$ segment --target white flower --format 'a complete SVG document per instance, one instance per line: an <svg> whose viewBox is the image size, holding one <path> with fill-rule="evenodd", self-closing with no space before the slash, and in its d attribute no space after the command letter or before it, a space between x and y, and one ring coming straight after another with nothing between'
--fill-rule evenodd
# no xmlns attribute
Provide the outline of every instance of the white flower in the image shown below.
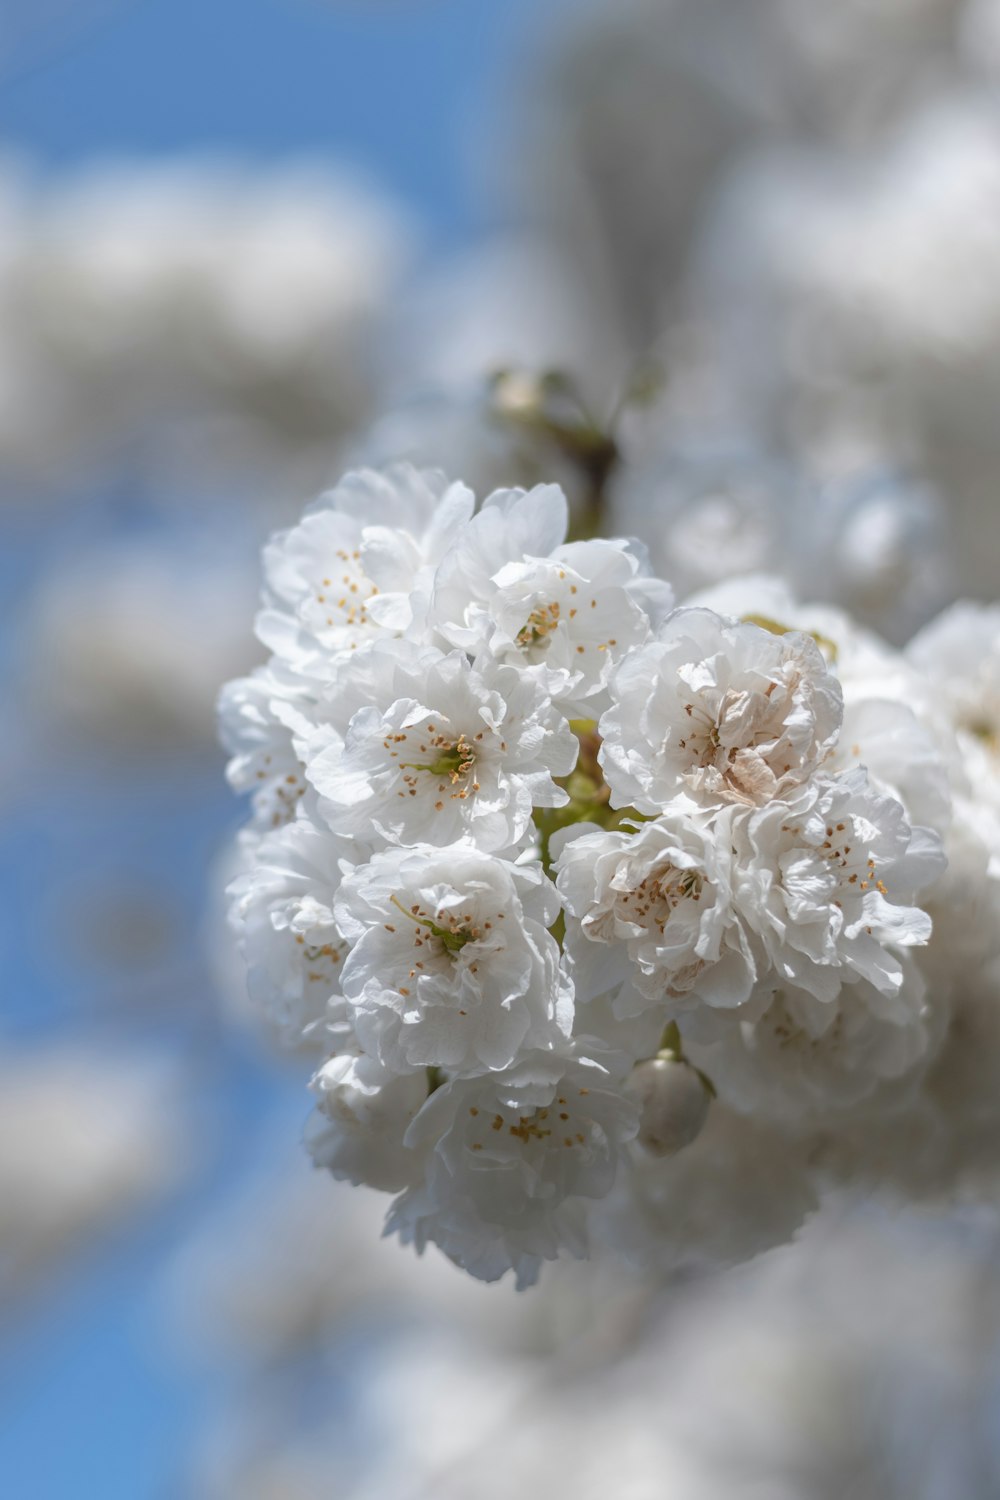
<svg viewBox="0 0 1000 1500"><path fill-rule="evenodd" d="M983 967L1000 953L1000 884L997 859L996 824L983 800L956 795L945 848L948 862L946 872L923 899L934 925L931 945L920 962L934 984L936 1002L976 982Z"/></svg>
<svg viewBox="0 0 1000 1500"><path fill-rule="evenodd" d="M960 760L935 708L933 687L908 659L870 631L862 629L844 612L824 605L799 604L784 584L773 578L759 576L733 580L699 596L699 604L736 619L757 614L814 638L840 684L844 704L842 729L822 768L832 773L864 766L877 789L889 792L903 803L911 822L945 834L951 815L950 778Z"/></svg>
<svg viewBox="0 0 1000 1500"><path fill-rule="evenodd" d="M761 982L750 1001L738 1012L705 1011L680 1017L686 1055L709 1076L725 1104L743 1113L778 1119L825 1116L832 1111L850 1109L869 1097L881 1082L910 1074L927 1055L930 1044L926 984L912 959L902 959L903 983L897 992L888 996L863 979L842 986L834 1003L818 1001L812 994L769 978Z"/></svg>
<svg viewBox="0 0 1000 1500"><path fill-rule="evenodd" d="M909 704L883 697L856 697L849 687L841 737L825 767L831 773L863 767L876 790L887 793L903 804L910 822L946 836L952 820L952 793L949 784L949 766L942 751L940 735L935 735Z"/></svg>
<svg viewBox="0 0 1000 1500"><path fill-rule="evenodd" d="M351 473L322 497L297 526L275 537L265 549L265 604L257 619L258 638L299 674L323 684L330 679L338 662L367 642L417 629L434 566L454 540L454 534L471 516L475 498L463 484L449 484L440 473L399 465L382 472L362 470Z"/></svg>
<svg viewBox="0 0 1000 1500"><path fill-rule="evenodd" d="M544 677L552 682L554 695L586 706L605 685L613 665L632 647L648 638L650 623L647 607L657 608L654 594L643 589L637 555L622 544L601 540L571 543L556 549L551 558L513 561L497 572L493 580L496 592L489 612L494 628L489 640L490 650L504 660L540 668Z"/></svg>
<svg viewBox="0 0 1000 1500"><path fill-rule="evenodd" d="M246 965L249 997L284 1042L295 1046L305 1039L323 1043L331 1026L343 1030L345 1017L340 995L341 972L348 947L333 915L333 902L345 869L365 856L365 848L301 819L264 835L255 848L250 870L230 886L233 925L237 928Z"/></svg>
<svg viewBox="0 0 1000 1500"><path fill-rule="evenodd" d="M555 700L567 708L590 703L605 685L613 663L650 634L650 614L657 616L669 607L670 591L649 576L645 558L628 543L599 540L561 545L567 514L565 496L552 485L491 495L440 565L435 581L431 611L432 622L447 639L474 652L487 649L500 660L536 670Z"/></svg>
<svg viewBox="0 0 1000 1500"><path fill-rule="evenodd" d="M543 1259L555 1259L563 1249L580 1258L588 1252L583 1200L604 1197L614 1182L619 1145L636 1133L636 1110L611 1084L605 1069L589 1058L528 1057L512 1072L453 1082L433 1092L407 1133L407 1147L428 1153L423 1186L405 1193L392 1209L388 1224L421 1251L429 1240L478 1278L493 1281L513 1267L519 1288L535 1282Z"/></svg>
<svg viewBox="0 0 1000 1500"><path fill-rule="evenodd" d="M420 1168L415 1157L404 1145L405 1133L427 1098L428 1083L424 1073L395 1075L383 1069L370 1057L348 1053L326 1061L311 1083L319 1098L316 1111L308 1122L306 1143L315 1164L330 1171L334 1177L392 1192L402 1190Z"/></svg>
<svg viewBox="0 0 1000 1500"><path fill-rule="evenodd" d="M776 974L823 1000L834 998L842 984L865 978L885 995L900 990L904 971L893 947L927 944L932 927L928 915L911 903L916 892L930 884L945 869L940 840L927 830L911 829L901 803L875 793L862 769L833 778L818 776L793 798L738 815L733 824L735 884L734 902L745 922L759 935Z"/></svg>
<svg viewBox="0 0 1000 1500"><path fill-rule="evenodd" d="M659 1157L635 1144L623 1161L614 1193L592 1218L592 1236L619 1254L626 1252L631 1262L666 1274L732 1265L792 1239L817 1202L808 1162L808 1141L782 1124L735 1113L720 1099L713 1101L698 1137L671 1157Z"/></svg>
<svg viewBox="0 0 1000 1500"><path fill-rule="evenodd" d="M782 580L765 574L735 578L701 592L686 602L691 606L703 607L730 618L734 623L760 615L782 627L812 636L841 683L845 699L879 697L908 702L920 694L920 679L902 656L872 631L862 628L847 613L825 604L801 603Z"/></svg>
<svg viewBox="0 0 1000 1500"><path fill-rule="evenodd" d="M664 809L684 789L709 802L733 801L760 803L781 795L808 778L836 741L843 712L841 690L813 640L801 633L776 634L751 623L730 623L706 609L681 609L670 616L653 641L630 652L614 671L610 684L612 704L599 723L604 741L600 758L616 806L632 806L648 814Z"/></svg>
<svg viewBox="0 0 1000 1500"><path fill-rule="evenodd" d="M747 998L755 977L754 959L732 903L731 809L725 809L714 818L679 806L632 832L607 832L579 824L554 840L558 889L571 916L566 938L580 992L590 998L606 990L615 979L630 981L616 1003L622 1017L660 1003L666 1012L694 996L710 1005L738 1006ZM604 961L598 945L609 945Z"/></svg>
<svg viewBox="0 0 1000 1500"><path fill-rule="evenodd" d="M913 639L907 649L908 659L929 679L931 699L938 715L957 737L968 782L992 826L1000 821L1000 607L960 601L942 613ZM994 841L992 850L1000 866L1000 841Z"/></svg>
<svg viewBox="0 0 1000 1500"><path fill-rule="evenodd" d="M626 952L618 945L587 944L581 938L571 919L567 925L566 966L575 988L574 1036L587 1039L588 1051L598 1047L605 1064L618 1076L626 1076L638 1061L653 1057L661 1048L667 1015L637 993L634 974L630 975Z"/></svg>
<svg viewBox="0 0 1000 1500"><path fill-rule="evenodd" d="M473 667L463 652L400 653L378 648L344 663L343 678L349 693L355 663L366 668L365 705L351 717L343 743L337 739L310 761L308 776L325 802L324 812L338 830L369 838L373 831L393 844L452 843L464 837L485 850L496 851L514 846L528 830L534 806L560 806L568 799L551 776L569 774L576 761L579 743L538 682L514 669L487 662L482 672Z"/></svg>
<svg viewBox="0 0 1000 1500"><path fill-rule="evenodd" d="M559 911L555 893L537 865L520 867L463 845L383 851L345 880L333 906L337 923L353 946L341 978L361 1046L387 1068L401 1073L434 1065L458 1075L508 1068L525 1048L552 1049L572 1027L572 1003L568 983L560 970L558 946L547 930Z"/></svg>
<svg viewBox="0 0 1000 1500"><path fill-rule="evenodd" d="M453 539L453 545L441 561L435 578L431 603L431 618L453 643L470 649L479 646L490 629L489 607L497 593L493 575L508 563L523 562L526 557L547 558L563 543L568 524L568 504L562 491L555 485L541 485L529 490L498 490L487 496L472 521Z"/></svg>
<svg viewBox="0 0 1000 1500"><path fill-rule="evenodd" d="M305 727L308 702L300 687L293 685L273 666L258 668L251 676L232 680L223 687L218 702L219 733L224 746L231 756L226 775L236 792L253 792L254 825L261 829L276 828L293 818L307 787L299 755L294 747L293 726Z"/></svg>

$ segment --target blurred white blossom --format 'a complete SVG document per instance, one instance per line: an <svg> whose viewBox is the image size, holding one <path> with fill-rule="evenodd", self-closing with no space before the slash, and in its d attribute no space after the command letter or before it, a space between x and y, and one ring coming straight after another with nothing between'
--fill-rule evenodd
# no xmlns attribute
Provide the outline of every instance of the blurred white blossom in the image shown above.
<svg viewBox="0 0 1000 1500"><path fill-rule="evenodd" d="M104 163L46 182L8 158L0 182L0 221L4 226L0 271L3 415L0 425L0 465L7 488L69 487L122 465L155 489L230 492L236 476L259 495L297 475L316 483L343 433L366 414L375 387L374 337L403 262L407 236L395 209L351 178L309 161L269 170L208 156L160 165Z"/></svg>
<svg viewBox="0 0 1000 1500"><path fill-rule="evenodd" d="M64 1042L5 1047L0 1055L0 1189L4 1205L0 1235L0 1300L10 1308L83 1250L154 1203L178 1182L188 1164L192 1140L178 1113L179 1080L162 1061L151 1056Z"/></svg>

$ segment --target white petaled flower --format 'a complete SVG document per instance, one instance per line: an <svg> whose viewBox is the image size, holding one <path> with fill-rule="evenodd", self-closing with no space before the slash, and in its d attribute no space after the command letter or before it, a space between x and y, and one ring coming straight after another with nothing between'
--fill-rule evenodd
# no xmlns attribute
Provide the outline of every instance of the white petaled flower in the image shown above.
<svg viewBox="0 0 1000 1500"><path fill-rule="evenodd" d="M700 604L731 617L760 614L817 640L843 690L844 714L839 737L822 766L831 775L863 765L877 789L891 794L903 803L911 822L945 833L950 822L952 794L948 781L957 758L935 710L933 682L877 636L857 625L848 615L827 605L800 605L782 582L764 575L733 580L700 596Z"/></svg>
<svg viewBox="0 0 1000 1500"><path fill-rule="evenodd" d="M765 1118L810 1120L850 1108L870 1097L881 1083L908 1075L928 1056L931 1043L926 984L914 961L902 958L903 982L897 993L887 995L863 979L842 986L835 1001L818 1001L812 993L769 979L761 983L746 1006L737 1012L703 1011L680 1019L686 1054L710 1079L727 1106Z"/></svg>
<svg viewBox="0 0 1000 1500"><path fill-rule="evenodd" d="M333 903L345 870L366 857L366 848L301 819L264 835L255 848L250 870L236 879L230 888L232 923L237 930L247 970L248 992L253 1003L285 1043L329 1044L330 1029L345 1030L345 1011L340 992L342 967L348 946L333 915Z"/></svg>
<svg viewBox="0 0 1000 1500"><path fill-rule="evenodd" d="M652 620L667 611L672 597L666 585L650 577L645 559L631 543L600 540L563 544L567 519L566 497L552 485L526 492L512 491L491 494L437 569L430 618L443 637L477 654L484 648L497 658L538 674L561 707L587 709L604 687L614 662L648 637Z"/></svg>
<svg viewBox="0 0 1000 1500"><path fill-rule="evenodd" d="M601 718L601 762L616 806L633 806L647 815L665 808L684 790L707 802L763 803L786 793L812 775L836 741L843 714L842 692L813 639L797 632L777 634L752 623L732 623L707 609L681 609L672 614L649 643L631 651L613 672L610 683L612 705Z"/></svg>
<svg viewBox="0 0 1000 1500"><path fill-rule="evenodd" d="M831 663L841 684L845 699L878 697L908 701L920 692L920 680L902 655L871 631L862 627L843 611L825 604L802 604L784 582L768 574L736 578L701 592L688 601L690 605L708 609L729 618L734 624L759 615L783 628L809 635L820 647L825 658Z"/></svg>
<svg viewBox="0 0 1000 1500"><path fill-rule="evenodd" d="M310 761L308 776L324 801L324 812L336 829L364 837L373 831L393 844L450 843L465 838L485 850L498 851L516 845L528 830L534 806L559 807L569 799L551 778L573 770L579 743L565 720L553 707L542 685L514 669L486 661L481 672L458 650L445 655L433 650L397 656L389 648L366 655L366 705L352 715L343 742L336 739ZM348 690L356 657L343 668Z"/></svg>
<svg viewBox="0 0 1000 1500"><path fill-rule="evenodd" d="M419 1161L404 1145L405 1134L427 1098L428 1082L425 1074L392 1074L364 1054L347 1053L329 1059L313 1078L312 1086L318 1097L317 1107L307 1126L306 1143L315 1164L330 1171L333 1177L391 1192L403 1190L419 1173Z"/></svg>
<svg viewBox="0 0 1000 1500"><path fill-rule="evenodd" d="M443 475L402 464L384 471L360 470L349 474L331 491L321 497L298 525L274 538L265 549L265 601L256 623L260 640L298 674L322 684L330 680L338 662L368 641L420 631L434 567L452 544L456 533L471 516L475 497L463 484L448 484Z"/></svg>
<svg viewBox="0 0 1000 1500"><path fill-rule="evenodd" d="M1000 607L960 601L942 613L911 641L906 655L931 682L931 699L937 716L956 734L969 790L978 803L978 825L991 854L991 877L1000 876Z"/></svg>
<svg viewBox="0 0 1000 1500"><path fill-rule="evenodd" d="M755 978L754 957L732 900L731 808L713 816L680 806L633 831L606 832L583 825L555 838L557 885L571 919L567 926L567 943L582 996L602 994L615 981L629 981L615 1004L621 1017L659 1003L671 1012L683 1003L735 1006L746 1000Z"/></svg>
<svg viewBox="0 0 1000 1500"><path fill-rule="evenodd" d="M533 667L552 683L554 696L589 707L591 699L605 686L614 663L649 636L649 593L641 588L638 555L621 543L594 540L567 544L557 549L550 558L513 561L498 571L493 580L496 591L490 612L494 627L489 640L490 650L502 659Z"/></svg>
<svg viewBox="0 0 1000 1500"><path fill-rule="evenodd" d="M261 829L276 828L294 818L299 802L307 788L302 765L294 746L293 725L306 726L307 699L270 666L256 670L251 676L228 682L220 693L218 709L220 739L231 756L226 775L236 792L253 792L254 825Z"/></svg>
<svg viewBox="0 0 1000 1500"><path fill-rule="evenodd" d="M453 644L474 650L480 649L491 628L490 606L496 596L495 573L510 562L523 562L526 557L548 557L563 543L568 525L568 505L562 490L553 485L541 485L529 490L497 490L486 497L474 518L459 533L436 571L431 601L431 620Z"/></svg>
<svg viewBox="0 0 1000 1500"><path fill-rule="evenodd" d="M898 800L876 793L862 769L833 777L818 776L791 799L739 814L733 822L735 884L734 901L744 921L759 935L775 974L823 1000L835 998L842 984L865 978L882 993L893 994L903 985L903 969L895 948L927 944L931 930L930 918L912 902L916 893L932 884L946 868L940 839L928 830L912 829Z"/></svg>
<svg viewBox="0 0 1000 1500"><path fill-rule="evenodd" d="M594 1218L593 1237L603 1232L616 1250L628 1249L632 1263L656 1268L660 1275L733 1265L792 1239L808 1215L817 1208L815 1187L808 1160L811 1141L785 1124L736 1113L721 1098L713 1101L697 1139L666 1159L642 1149L638 1143L629 1152L613 1196Z"/></svg>
<svg viewBox="0 0 1000 1500"><path fill-rule="evenodd" d="M537 864L520 867L462 844L384 851L346 878L333 905L337 924L353 946L343 968L342 985L361 1046L385 1067L400 1072L437 1066L459 1076L508 1068L526 1048L549 1049L561 1045L572 1026L572 992L560 966L559 946L547 930L558 914L557 895Z"/></svg>
<svg viewBox="0 0 1000 1500"><path fill-rule="evenodd" d="M953 795L949 780L949 764L942 749L940 734L935 734L908 704L885 697L847 698L842 734L825 767L832 774L863 766L875 788L894 797L902 803L911 822L946 836L953 817ZM949 744L949 761L955 757Z"/></svg>
<svg viewBox="0 0 1000 1500"><path fill-rule="evenodd" d="M612 1083L604 1067L589 1058L527 1057L511 1072L455 1081L433 1092L405 1136L408 1148L425 1154L424 1181L404 1194L391 1209L388 1226L421 1250L430 1241L481 1280L494 1281L513 1268L519 1288L536 1281L542 1261L554 1259L564 1250L578 1257L587 1255L585 1202L606 1196L614 1181L619 1147L636 1133L636 1108Z"/></svg>

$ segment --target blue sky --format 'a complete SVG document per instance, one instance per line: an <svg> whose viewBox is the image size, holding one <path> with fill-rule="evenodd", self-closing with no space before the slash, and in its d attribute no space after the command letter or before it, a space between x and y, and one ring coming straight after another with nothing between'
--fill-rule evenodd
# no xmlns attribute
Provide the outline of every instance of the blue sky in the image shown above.
<svg viewBox="0 0 1000 1500"><path fill-rule="evenodd" d="M13 0L14 4L43 13L113 6L109 14L68 32L53 21L45 44L41 24L0 79L0 137L24 146L35 158L56 167L99 153L160 155L196 148L233 148L271 158L293 152L318 150L348 157L420 210L443 238L466 232L474 212L468 167L471 144L517 69L531 23L556 7L548 0L351 0L71 0Z"/></svg>

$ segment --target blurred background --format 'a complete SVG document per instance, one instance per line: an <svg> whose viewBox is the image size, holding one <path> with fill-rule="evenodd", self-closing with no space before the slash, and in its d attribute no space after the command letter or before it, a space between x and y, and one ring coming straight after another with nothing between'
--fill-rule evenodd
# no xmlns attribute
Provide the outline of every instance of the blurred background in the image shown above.
<svg viewBox="0 0 1000 1500"><path fill-rule="evenodd" d="M0 800L0 1472L12 1496L307 1500L489 1497L527 1488L567 1499L928 1500L1000 1496L1000 1242L985 1214L903 1215L882 1203L830 1202L795 1244L731 1272L645 1277L598 1264L561 1269L522 1299L377 1240L381 1201L312 1175L297 1145L308 1108L306 1062L278 1054L252 1024L221 910L229 843L245 812L225 784L212 707L219 684L258 660L251 633L260 543L348 464L410 457L485 488L555 476L568 488L580 526L639 534L680 594L748 569L783 573L800 592L844 606L898 645L953 597L996 598L1000 526L1000 0L212 0L0 0Z"/></svg>

